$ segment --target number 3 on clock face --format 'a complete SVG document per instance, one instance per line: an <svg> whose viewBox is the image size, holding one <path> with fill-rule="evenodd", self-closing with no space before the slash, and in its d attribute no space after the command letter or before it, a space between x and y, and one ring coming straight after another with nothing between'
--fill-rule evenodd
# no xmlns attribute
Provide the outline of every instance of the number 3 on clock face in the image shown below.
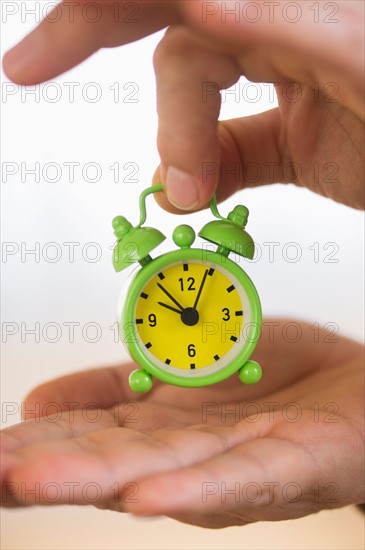
<svg viewBox="0 0 365 550"><path fill-rule="evenodd" d="M123 327L134 325L134 338L127 346L131 356L151 374L166 382L184 386L201 386L214 383L227 377L240 368L251 354L257 342L261 320L260 302L254 285L246 274L238 265L216 253L209 253L209 261L202 261L202 250L191 249L176 251L157 258L138 273L129 292L121 320Z"/></svg>

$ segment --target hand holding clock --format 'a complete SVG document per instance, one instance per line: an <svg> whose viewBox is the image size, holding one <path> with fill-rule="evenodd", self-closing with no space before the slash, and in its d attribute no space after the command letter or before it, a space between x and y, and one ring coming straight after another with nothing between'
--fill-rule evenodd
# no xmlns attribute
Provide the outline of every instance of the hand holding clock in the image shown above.
<svg viewBox="0 0 365 550"><path fill-rule="evenodd" d="M48 80L73 67L100 49L126 44L170 25L153 56L156 71L159 121L158 142L161 164L154 181L165 183L168 197L159 198L162 206L173 211L198 209L206 206L215 190L220 201L243 187L279 183L293 183L356 208L364 208L364 165L363 161L364 81L364 3L356 0L336 0L336 14L331 14L331 5L317 3L319 13L313 12L313 5L303 0L298 2L302 16L294 23L285 16L285 2L277 2L274 8L274 21L268 5L262 5L262 17L252 22L252 14L245 15L245 2L236 2L237 16L224 14L225 4L217 2L213 11L204 0L182 1L141 0L133 4L138 12L130 14L131 4L128 0L118 2L119 12L115 12L116 2L104 0L98 4L102 16L92 24L83 16L84 2L77 2L72 6L73 22L69 22L70 6L63 2L34 30L4 56L4 71L13 82L29 84ZM218 122L221 101L219 90L234 85L242 75L254 82L274 82L280 107L257 115ZM255 181L246 182L234 174L245 174L247 165L255 164L259 175ZM300 176L284 174L292 162L300 168ZM204 166L214 168L204 172ZM318 174L312 169L318 165Z"/></svg>

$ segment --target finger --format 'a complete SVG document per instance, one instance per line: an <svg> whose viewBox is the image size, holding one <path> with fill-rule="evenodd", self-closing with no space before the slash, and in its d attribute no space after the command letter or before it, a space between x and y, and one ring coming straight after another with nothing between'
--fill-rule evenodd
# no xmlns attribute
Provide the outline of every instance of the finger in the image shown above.
<svg viewBox="0 0 365 550"><path fill-rule="evenodd" d="M116 409L103 409L85 408L81 410L77 410L74 403L69 402L69 409L61 412L54 401L47 404L48 416L44 415L6 428L1 431L1 452L6 453L12 452L26 446L56 440L61 440L77 437L92 431L96 431L122 425L121 421L121 416Z"/></svg>
<svg viewBox="0 0 365 550"><path fill-rule="evenodd" d="M72 408L77 409L89 408L102 409L111 407L118 403L135 401L144 396L137 394L130 389L128 381L130 373L136 368L136 364L126 364L124 365L88 370L61 377L41 385L34 389L26 398L22 411L22 420L29 420L52 413L47 413L47 404L54 404L58 411L68 411Z"/></svg>
<svg viewBox="0 0 365 550"><path fill-rule="evenodd" d="M125 510L136 515L172 515L188 513L207 514L218 512L222 513L238 509L245 509L245 497L249 499L249 521L258 519L258 510L263 503L267 504L269 485L283 486L290 481L302 487L307 485L308 478L307 467L308 459L305 452L290 441L262 438L238 446L230 451L186 468L158 475L139 481L139 503L125 504ZM271 515L265 519L272 519L275 512L275 505L279 507L283 504L280 500L272 505ZM313 478L319 479L319 470L315 464L310 464L314 471ZM303 464L303 460L307 468L300 467L296 472L294 464ZM249 490L246 485L251 485ZM154 497L158 494L159 498Z"/></svg>
<svg viewBox="0 0 365 550"><path fill-rule="evenodd" d="M318 427L313 427L313 419L310 411L303 411L303 416L298 423L287 426L273 426L266 435L252 439L211 458L192 465L142 479L138 482L139 498L137 503L125 503L124 510L139 515L154 515L207 514L236 512L244 523L261 520L276 520L294 518L318 511L325 506L329 508L356 502L363 502L363 490L355 479L349 484L348 473L341 467L349 453L355 452L358 445L358 433L351 429L343 419L327 427L325 438ZM324 504L324 494L329 485L334 487L337 498ZM362 456L356 456L353 466L356 472L362 471ZM348 443L353 436L353 448L349 443L337 446L337 442L343 441L344 432ZM321 498L316 497L314 489L319 483L322 493ZM333 445L337 449L334 457Z"/></svg>
<svg viewBox="0 0 365 550"><path fill-rule="evenodd" d="M50 416L44 416L15 425L1 431L0 437L1 457L1 504L10 507L19 504L13 493L14 485L7 483L9 472L20 462L15 453L22 448L30 445L43 444L48 445L52 441L75 438L92 431L101 430L121 425L119 410L96 410L92 409L74 410L74 404L69 401L69 411L60 413L55 402L47 404L47 410ZM51 409L56 411L53 415Z"/></svg>
<svg viewBox="0 0 365 550"><path fill-rule="evenodd" d="M212 529L220 529L237 525L244 525L251 522L244 522L237 513L228 512L224 513L218 511L215 513L187 513L179 514L169 513L168 517L183 523L190 525Z"/></svg>
<svg viewBox="0 0 365 550"><path fill-rule="evenodd" d="M213 181L218 201L224 200L242 188L269 184L282 181L283 164L288 162L288 153L285 141L282 138L282 121L279 109L274 109L257 115L219 122L218 127L212 129L217 140L219 153L214 160L202 162L197 170L200 172L200 177L195 180L201 199L200 208L206 207L214 191ZM163 208L174 213L182 212L179 208L174 207L171 202L168 183L166 183L167 194L163 193L156 194L156 199ZM160 165L153 178L154 183L163 181L164 172ZM173 183L177 192L185 193L186 183L176 180ZM202 135L195 138L191 143L192 148L197 141L205 141L207 137ZM209 180L210 188L206 187ZM190 163L191 155L187 157ZM181 162L184 157L180 156ZM199 162L197 158L197 167Z"/></svg>
<svg viewBox="0 0 365 550"><path fill-rule="evenodd" d="M103 496L101 500L110 506L123 508L123 500L113 504L111 487L117 482L121 492L126 483L137 482L142 478L157 473L187 466L221 453L242 441L246 441L265 430L266 426L262 423L258 426L251 426L247 429L222 427L212 428L205 426L179 430L161 430L149 436L136 431L123 428L112 428L98 432L90 433L77 438L51 442L30 446L17 450L11 454L12 466L5 481L19 487L23 484L27 487L37 482L41 488L52 482L60 488L60 496L57 503L69 503L69 494L66 484L71 480L77 484L73 495L75 504L91 504L85 501L83 489L87 484L93 483L100 487ZM39 496L38 503L51 504L45 492ZM23 504L34 502L34 495L30 494L24 498Z"/></svg>
<svg viewBox="0 0 365 550"><path fill-rule="evenodd" d="M165 186L168 199L171 204L182 210L191 210L200 208L208 202L215 190L218 180L218 172L212 173L202 171L205 165L219 166L220 150L217 134L217 129L220 106L220 98L219 89L223 86L228 87L238 80L240 75L234 59L224 54L218 54L202 47L189 31L182 27L170 28L156 50L154 60L157 82L157 103L159 120L158 137L158 147L161 159L160 177ZM205 87L209 83L216 93L207 93Z"/></svg>
<svg viewBox="0 0 365 550"><path fill-rule="evenodd" d="M64 1L50 12L44 21L4 56L3 64L5 73L14 82L31 85L50 79L70 69L84 60L102 47L113 47L132 42L178 21L176 2L168 2L142 0L138 2L112 1L88 2Z"/></svg>

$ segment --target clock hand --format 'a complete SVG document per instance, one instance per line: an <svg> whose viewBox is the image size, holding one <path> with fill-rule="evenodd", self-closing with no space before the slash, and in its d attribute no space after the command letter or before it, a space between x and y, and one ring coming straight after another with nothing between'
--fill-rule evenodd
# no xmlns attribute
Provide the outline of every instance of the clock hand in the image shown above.
<svg viewBox="0 0 365 550"><path fill-rule="evenodd" d="M184 309L174 297L159 283L157 283L157 286L173 301L180 310L180 314Z"/></svg>
<svg viewBox="0 0 365 550"><path fill-rule="evenodd" d="M199 320L199 315L197 311L193 308L187 308L182 311L161 302L158 302L158 304L172 311L177 313L181 316L181 320L185 325L189 326L193 326L197 324Z"/></svg>
<svg viewBox="0 0 365 550"><path fill-rule="evenodd" d="M172 307L169 305L165 304L161 302L158 302L158 304L166 308L179 314L180 316L182 312L182 311Z"/></svg>
<svg viewBox="0 0 365 550"><path fill-rule="evenodd" d="M207 269L204 274L201 284L196 297L195 302L193 306L193 309L196 309L205 283L207 275L208 275L208 269Z"/></svg>

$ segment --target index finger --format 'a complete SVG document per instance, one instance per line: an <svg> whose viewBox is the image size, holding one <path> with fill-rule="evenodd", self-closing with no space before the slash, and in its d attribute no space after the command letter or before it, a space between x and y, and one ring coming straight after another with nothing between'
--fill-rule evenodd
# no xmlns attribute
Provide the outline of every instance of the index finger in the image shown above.
<svg viewBox="0 0 365 550"><path fill-rule="evenodd" d="M132 2L126 0L90 2L70 0L62 2L50 12L40 24L18 44L4 55L3 65L5 73L15 83L32 85L51 79L79 64L102 47L114 47L129 43L149 35L179 20L177 2L167 2L144 0Z"/></svg>

